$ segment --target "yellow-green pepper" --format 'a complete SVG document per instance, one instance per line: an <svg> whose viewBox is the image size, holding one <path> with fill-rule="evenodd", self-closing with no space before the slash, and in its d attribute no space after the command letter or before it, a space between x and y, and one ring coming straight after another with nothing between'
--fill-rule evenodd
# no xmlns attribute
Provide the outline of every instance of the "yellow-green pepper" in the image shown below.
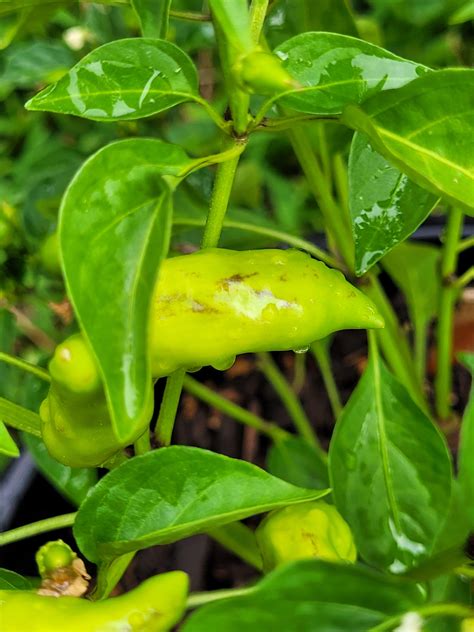
<svg viewBox="0 0 474 632"><path fill-rule="evenodd" d="M152 376L157 377L167 376L178 369L193 370L208 364L220 370L231 367L237 354L249 352L306 349L310 343L340 329L381 327L384 323L370 300L346 281L342 274L296 250L261 250L240 252L220 249L210 249L193 254L167 259L161 266L159 278L153 293L149 347ZM123 446L118 443L113 432L99 372L94 358L84 339L77 334L59 345L50 364L52 383L49 393L40 410L43 438L50 453L59 461L69 466L93 466L102 464Z"/></svg>
<svg viewBox="0 0 474 632"><path fill-rule="evenodd" d="M256 537L262 558L264 571L268 572L281 564L299 559L316 558L330 561L351 563L356 561L357 553L350 528L334 506L322 501L310 501L273 511L265 517L256 530Z"/></svg>
<svg viewBox="0 0 474 632"><path fill-rule="evenodd" d="M29 591L0 590L0 620L2 632L116 632L120 631L137 632L164 632L171 629L181 618L185 608L188 586L188 576L179 570L153 577L140 584L137 588L121 596L102 601L92 602L82 598L72 597L52 597L39 595Z"/></svg>

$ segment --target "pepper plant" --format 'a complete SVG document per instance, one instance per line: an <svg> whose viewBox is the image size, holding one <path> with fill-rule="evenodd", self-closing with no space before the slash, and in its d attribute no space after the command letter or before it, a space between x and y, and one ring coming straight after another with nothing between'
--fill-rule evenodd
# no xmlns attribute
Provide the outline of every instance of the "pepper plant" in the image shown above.
<svg viewBox="0 0 474 632"><path fill-rule="evenodd" d="M315 3L304 0L132 0L79 9L73 1L8 0L0 4L3 68L0 83L8 114L26 106L4 146L15 156L21 138L18 166L6 164L0 220L3 396L0 400L0 448L6 458L17 458L23 445L56 488L78 507L76 511L3 532L0 544L16 546L25 538L69 526L88 571L78 567L77 555L52 542L45 550L58 552L45 571L43 551L39 595L27 579L5 568L0 575L4 630L20 630L32 606L38 614L28 629L103 630L118 624L134 630L207 630L446 630L471 629L470 582L474 574L465 544L474 528L474 424L472 400L463 413L459 443L450 451L443 430L459 422L462 411L453 408L453 321L457 300L474 275L472 267L457 278L457 260L473 241L462 237L464 220L474 215L474 76L464 35L470 4L459 1L393 3L371 0L373 14L363 15L342 0ZM187 594L187 578L180 570L151 579L125 597L109 597L138 551L204 532L255 569L255 581L243 588ZM182 389L269 439L265 467L172 441ZM242 353L251 353L293 421L292 432L222 397L189 373L206 366L225 372ZM328 451L272 352L293 350L300 381L305 379L305 352L312 351L323 377L336 421ZM331 333L351 328L368 329L368 360L357 385L343 407L330 364ZM401 56L381 45L382 31L397 50L396 27L434 32L449 19L458 41L457 56L442 48ZM440 212L446 221L441 248L408 240L421 224ZM403 294L412 323L407 333L386 291L387 275ZM433 320L437 355L433 398L427 371L427 351ZM34 304L31 297L47 298L62 326ZM19 326L32 342L13 349ZM94 585L81 597L88 572L94 575ZM44 145L51 129L59 131L51 148ZM62 585L77 591L54 600ZM70 46L44 36L59 32ZM461 361L472 371L473 355L466 353ZM310 239L316 231L325 235L324 244ZM266 514L259 526L244 520ZM17 307L27 304L38 322Z"/></svg>

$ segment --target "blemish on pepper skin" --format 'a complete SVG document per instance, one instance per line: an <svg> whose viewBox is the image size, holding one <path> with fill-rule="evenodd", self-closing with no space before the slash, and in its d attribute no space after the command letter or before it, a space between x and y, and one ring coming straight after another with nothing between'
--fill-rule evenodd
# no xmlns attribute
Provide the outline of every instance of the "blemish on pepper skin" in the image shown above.
<svg viewBox="0 0 474 632"><path fill-rule="evenodd" d="M279 276L280 281L285 282L288 280L287 274L285 273L281 275L280 274L280 278Z"/></svg>
<svg viewBox="0 0 474 632"><path fill-rule="evenodd" d="M240 283L249 278L258 275L258 272L254 272L246 275L243 275L239 273L223 279L220 283L224 288L225 289L227 289L230 284L239 283Z"/></svg>
<svg viewBox="0 0 474 632"><path fill-rule="evenodd" d="M347 298L352 298L356 297L356 293L354 291L350 291L347 296L349 297Z"/></svg>
<svg viewBox="0 0 474 632"><path fill-rule="evenodd" d="M220 313L217 309L193 300L191 303L191 308L194 313Z"/></svg>

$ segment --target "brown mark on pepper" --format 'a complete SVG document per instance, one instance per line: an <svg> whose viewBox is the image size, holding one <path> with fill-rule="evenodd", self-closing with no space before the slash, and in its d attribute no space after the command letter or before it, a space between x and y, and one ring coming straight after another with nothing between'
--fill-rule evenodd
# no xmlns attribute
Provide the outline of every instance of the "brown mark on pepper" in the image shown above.
<svg viewBox="0 0 474 632"><path fill-rule="evenodd" d="M241 283L245 280L251 277L258 275L258 272L254 272L246 275L243 275L238 273L222 280L219 284L226 290L228 290L229 286L236 283Z"/></svg>

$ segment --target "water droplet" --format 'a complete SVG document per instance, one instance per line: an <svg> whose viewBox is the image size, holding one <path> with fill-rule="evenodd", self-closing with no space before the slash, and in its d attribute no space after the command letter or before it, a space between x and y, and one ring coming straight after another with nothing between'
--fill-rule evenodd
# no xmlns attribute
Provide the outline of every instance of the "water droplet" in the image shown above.
<svg viewBox="0 0 474 632"><path fill-rule="evenodd" d="M175 69L174 72L175 74L179 74L182 70L182 69L183 68L179 67Z"/></svg>
<svg viewBox="0 0 474 632"><path fill-rule="evenodd" d="M288 59L289 55L286 53L282 51L276 51L276 55L283 61L285 61Z"/></svg>
<svg viewBox="0 0 474 632"><path fill-rule="evenodd" d="M302 354L306 353L309 349L309 346L304 346L304 347L293 349L294 353L298 354Z"/></svg>

